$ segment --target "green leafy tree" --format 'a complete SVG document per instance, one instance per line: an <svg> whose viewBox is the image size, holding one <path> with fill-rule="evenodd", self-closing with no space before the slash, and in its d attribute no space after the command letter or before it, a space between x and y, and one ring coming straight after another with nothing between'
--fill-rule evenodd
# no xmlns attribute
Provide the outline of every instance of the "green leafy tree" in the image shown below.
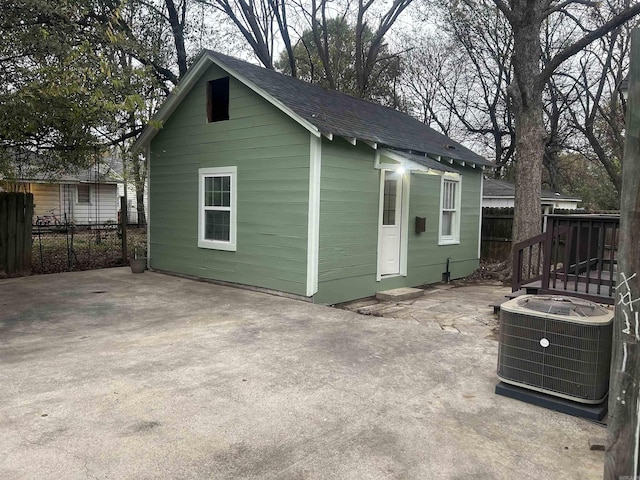
<svg viewBox="0 0 640 480"><path fill-rule="evenodd" d="M559 154L557 165L556 178L551 181L551 173L546 170L543 174L543 187L555 191L570 195L574 195L582 200L580 207L590 211L613 211L619 209L619 195L611 179L602 164L595 159L581 153L571 153L566 152Z"/></svg>
<svg viewBox="0 0 640 480"><path fill-rule="evenodd" d="M112 132L122 131L130 116L145 108L139 87L146 81L147 71L137 68L122 68L117 59L118 49L113 45L117 35L114 25L119 21L121 2L114 0L6 0L0 10L0 35L5 40L0 45L0 166L0 172L9 178L22 164L29 163L48 173L70 171L78 167L84 167L97 159L106 143L113 141Z"/></svg>

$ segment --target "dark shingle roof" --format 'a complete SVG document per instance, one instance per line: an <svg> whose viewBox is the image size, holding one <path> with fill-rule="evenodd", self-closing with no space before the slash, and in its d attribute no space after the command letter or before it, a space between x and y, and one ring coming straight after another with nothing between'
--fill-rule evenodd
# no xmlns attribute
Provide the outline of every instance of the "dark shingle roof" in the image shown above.
<svg viewBox="0 0 640 480"><path fill-rule="evenodd" d="M97 166L90 167L85 169L78 169L72 172L60 172L52 171L40 165L36 161L26 165L22 165L15 177L7 177L7 180L19 182L48 183L63 183L67 184L80 183L87 183L114 184L123 182L117 176L116 172L107 164L101 163Z"/></svg>
<svg viewBox="0 0 640 480"><path fill-rule="evenodd" d="M483 180L483 197L507 197L511 198L515 196L515 185L509 181L489 178ZM541 190L541 199L551 199L576 200L581 201L577 197L560 194L560 193L547 190Z"/></svg>
<svg viewBox="0 0 640 480"><path fill-rule="evenodd" d="M335 91L326 89L235 58L212 51L206 52L223 65L242 76L279 101L324 133L373 142L392 148L423 153L475 164L490 166L490 162L458 143L432 129L425 124L401 112Z"/></svg>

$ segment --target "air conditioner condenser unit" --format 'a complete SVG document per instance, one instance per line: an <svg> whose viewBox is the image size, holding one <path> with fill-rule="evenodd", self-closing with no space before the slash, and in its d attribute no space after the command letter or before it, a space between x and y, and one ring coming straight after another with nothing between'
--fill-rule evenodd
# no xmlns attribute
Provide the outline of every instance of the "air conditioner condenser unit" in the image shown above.
<svg viewBox="0 0 640 480"><path fill-rule="evenodd" d="M612 336L613 311L582 299L564 296L538 295L524 295L501 304L499 339L498 376L505 383L585 404L601 404L608 394Z"/></svg>

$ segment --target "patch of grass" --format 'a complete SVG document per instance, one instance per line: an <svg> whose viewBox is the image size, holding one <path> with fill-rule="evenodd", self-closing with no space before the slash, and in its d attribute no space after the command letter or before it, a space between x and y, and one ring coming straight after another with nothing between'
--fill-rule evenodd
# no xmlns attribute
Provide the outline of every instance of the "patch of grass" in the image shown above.
<svg viewBox="0 0 640 480"><path fill-rule="evenodd" d="M32 249L32 273L36 274L55 273L76 270L85 270L119 266L128 264L128 258L122 258L122 241L114 227L101 230L70 230L66 232L47 231L38 233L34 230ZM146 245L146 232L145 228L130 227L127 231L128 243L127 247L128 257L132 256L134 245Z"/></svg>

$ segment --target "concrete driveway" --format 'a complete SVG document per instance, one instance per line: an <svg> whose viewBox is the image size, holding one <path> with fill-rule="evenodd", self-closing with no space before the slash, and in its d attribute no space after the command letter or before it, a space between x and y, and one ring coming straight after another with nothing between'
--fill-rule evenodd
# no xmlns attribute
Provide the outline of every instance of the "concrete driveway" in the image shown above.
<svg viewBox="0 0 640 480"><path fill-rule="evenodd" d="M599 479L602 473L603 453L588 450L588 439L605 435L603 426L494 395L497 343L486 325L456 333L409 318L379 318L268 295L149 272L133 276L126 267L93 271L0 280L0 478L129 479L262 478L555 479ZM474 301L458 288L465 303Z"/></svg>

